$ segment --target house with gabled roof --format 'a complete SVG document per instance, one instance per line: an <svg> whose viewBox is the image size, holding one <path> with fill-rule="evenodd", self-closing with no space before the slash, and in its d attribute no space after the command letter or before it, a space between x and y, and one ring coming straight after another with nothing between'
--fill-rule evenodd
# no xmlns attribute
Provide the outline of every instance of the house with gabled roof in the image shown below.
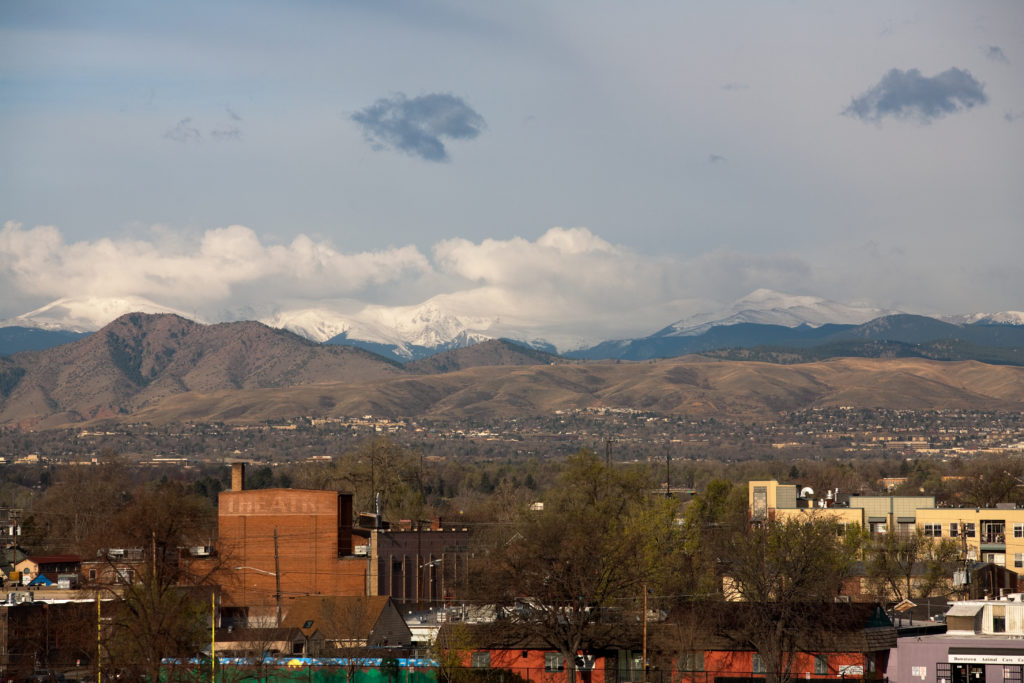
<svg viewBox="0 0 1024 683"><path fill-rule="evenodd" d="M329 656L341 651L365 648L404 647L410 646L412 638L410 630L391 598L384 596L300 596L289 602L280 626L285 629L297 628L312 646L307 653L312 656ZM322 648L319 652L311 650Z"/></svg>

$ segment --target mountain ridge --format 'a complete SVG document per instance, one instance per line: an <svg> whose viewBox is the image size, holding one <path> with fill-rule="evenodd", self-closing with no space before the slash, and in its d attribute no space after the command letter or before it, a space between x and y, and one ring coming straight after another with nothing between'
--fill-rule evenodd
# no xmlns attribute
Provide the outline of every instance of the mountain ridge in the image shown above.
<svg viewBox="0 0 1024 683"><path fill-rule="evenodd" d="M109 421L257 421L305 416L379 415L384 416L447 418L541 415L560 410L606 407L709 416L725 411L759 420L784 411L829 405L857 405L865 407L1024 409L1024 367L988 365L974 361L942 362L920 358L829 358L794 364L766 363L759 359L719 360L693 355L636 362L617 360L574 360L543 353L506 340L494 340L404 365L356 348L322 345L257 322L199 324L174 315L133 313L121 317L94 334L58 347L0 358L0 424L38 428Z"/></svg>

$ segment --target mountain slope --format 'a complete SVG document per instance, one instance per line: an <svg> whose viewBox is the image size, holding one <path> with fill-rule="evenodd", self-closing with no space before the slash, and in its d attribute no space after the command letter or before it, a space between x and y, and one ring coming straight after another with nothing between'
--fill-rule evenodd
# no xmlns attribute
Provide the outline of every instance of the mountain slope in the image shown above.
<svg viewBox="0 0 1024 683"><path fill-rule="evenodd" d="M435 374L467 369L472 367L493 366L547 365L567 361L559 356L530 348L508 340L489 340L469 346L437 353L425 358L407 363L404 367L411 372L426 374Z"/></svg>
<svg viewBox="0 0 1024 683"><path fill-rule="evenodd" d="M84 332L77 332L61 330L55 330L18 326L0 327L0 356L6 356L23 351L47 349L77 340L88 334Z"/></svg>
<svg viewBox="0 0 1024 683"><path fill-rule="evenodd" d="M763 349L760 359L771 360L776 353L791 356L790 360L814 360L840 356L879 357L885 356L922 357L949 360L981 359L987 362L1024 363L1024 326L1004 324L955 324L924 316L895 314L877 318L859 325L837 324L787 326L747 323L713 326L698 334L679 335L660 332L644 338L603 343L594 347L565 354L570 358L638 360L676 357L691 353L714 353L718 357L750 357L750 354L724 354L722 350Z"/></svg>
<svg viewBox="0 0 1024 683"><path fill-rule="evenodd" d="M204 326L174 315L133 313L121 317L87 338L52 349L16 354L0 361L0 423L68 422L125 415L175 394L264 387L277 387L335 381L366 382L404 373L396 364L358 349L320 346L293 334L251 322Z"/></svg>

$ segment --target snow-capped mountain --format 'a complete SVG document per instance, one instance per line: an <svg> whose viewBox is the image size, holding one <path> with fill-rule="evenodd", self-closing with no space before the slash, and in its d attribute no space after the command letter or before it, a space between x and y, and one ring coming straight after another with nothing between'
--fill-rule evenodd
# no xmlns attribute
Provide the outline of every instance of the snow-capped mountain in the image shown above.
<svg viewBox="0 0 1024 683"><path fill-rule="evenodd" d="M978 313L947 316L941 317L942 320L956 324L976 324L999 325L1024 325L1024 311L1005 311L994 313Z"/></svg>
<svg viewBox="0 0 1024 683"><path fill-rule="evenodd" d="M323 343L335 337L357 330L358 324L348 316L340 314L332 310L320 308L311 308L278 312L258 319L262 322L271 327L288 330L308 339Z"/></svg>
<svg viewBox="0 0 1024 683"><path fill-rule="evenodd" d="M76 298L68 297L59 299L32 311L0 322L0 327L18 326L48 330L58 330L76 332L94 332L123 314L137 312L152 314L163 313L171 313L195 320L195 316L138 296L112 297L99 297L91 296Z"/></svg>
<svg viewBox="0 0 1024 683"><path fill-rule="evenodd" d="M496 316L468 315L460 312L441 296L416 305L400 306L367 305L353 300L323 301L312 307L281 308L268 300L255 309L250 307L218 312L210 322L257 320L272 327L286 329L316 342L359 346L402 362L496 338L512 339L541 350L556 351L530 320L517 320L513 326ZM791 332L810 327L818 338L829 331L823 325L856 325L899 313L869 306L838 303L820 297L791 295L760 288L717 311L688 316L646 337L602 342L592 347L565 352L572 357L615 358L647 358L728 346L743 346L753 334L762 343L793 343ZM0 322L0 326L16 326L51 331L93 332L127 312L173 313L189 319L197 316L139 297L129 296L112 298L91 297L63 298L35 310ZM946 322L961 326L992 325L1024 326L1024 311L1009 311L944 317ZM575 330L547 327L542 329L554 338L570 338ZM744 329L752 325L759 330Z"/></svg>
<svg viewBox="0 0 1024 683"><path fill-rule="evenodd" d="M714 327L744 323L750 323L796 327L805 324L812 327L818 327L825 324L860 324L875 318L899 312L866 306L849 305L827 300L819 297L790 295L767 289L758 289L735 301L725 309L711 313L702 313L679 320L658 332L655 336L696 336Z"/></svg>
<svg viewBox="0 0 1024 683"><path fill-rule="evenodd" d="M404 360L421 357L435 351L463 347L493 338L487 331L497 323L496 319L461 316L446 311L436 303L430 301L422 305L393 307L367 306L354 313L341 313L327 308L303 309L280 312L260 320L270 326L286 329L318 342L354 344Z"/></svg>

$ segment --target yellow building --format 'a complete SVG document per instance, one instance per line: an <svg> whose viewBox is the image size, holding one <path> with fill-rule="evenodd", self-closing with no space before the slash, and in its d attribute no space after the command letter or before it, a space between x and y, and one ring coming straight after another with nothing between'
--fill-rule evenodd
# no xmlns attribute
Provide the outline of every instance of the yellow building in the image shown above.
<svg viewBox="0 0 1024 683"><path fill-rule="evenodd" d="M846 525L856 524L874 533L908 533L915 527L917 511L935 507L934 496L867 496L844 494L837 489L817 494L808 487L800 487L795 484L782 484L773 480L748 482L748 502L751 521L762 521L787 518L793 515L820 514L826 513L836 518L839 523Z"/></svg>
<svg viewBox="0 0 1024 683"><path fill-rule="evenodd" d="M841 494L838 490L827 491L822 495L794 484L782 484L773 480L748 482L748 503L751 522L788 518L793 515L828 514L844 525L857 524L873 533L911 533L916 527L934 539L951 538L962 544L967 559L983 561L1008 568L1024 576L1024 509L1010 508L937 508L933 496L868 496Z"/></svg>
<svg viewBox="0 0 1024 683"><path fill-rule="evenodd" d="M1019 574L1024 574L1024 510L1013 508L932 508L918 511L917 526L923 530L926 536L937 538L951 538L964 546L968 558L988 562L1011 569Z"/></svg>

